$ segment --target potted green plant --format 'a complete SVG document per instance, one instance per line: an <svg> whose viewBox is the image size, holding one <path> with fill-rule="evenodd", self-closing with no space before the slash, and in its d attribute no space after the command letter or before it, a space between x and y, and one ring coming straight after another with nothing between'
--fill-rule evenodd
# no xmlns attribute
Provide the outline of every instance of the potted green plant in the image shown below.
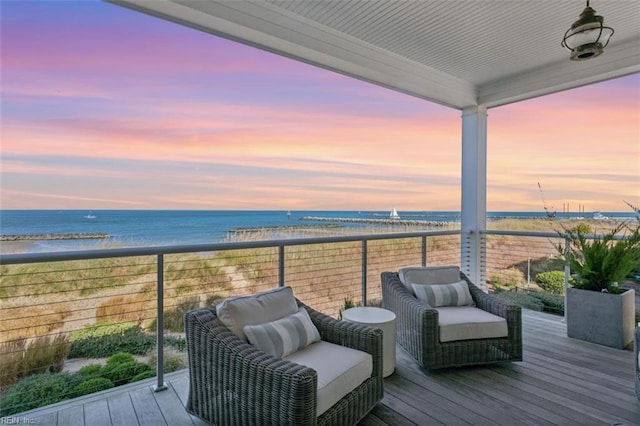
<svg viewBox="0 0 640 426"><path fill-rule="evenodd" d="M569 243L564 247L558 246L559 250L570 270L572 278L572 286L568 288L566 295L567 336L622 349L629 346L633 341L633 334L635 319L635 293L633 289L627 289L621 286L629 274L640 266L640 222L635 226L623 223L603 234L590 236L580 227L559 234Z"/></svg>

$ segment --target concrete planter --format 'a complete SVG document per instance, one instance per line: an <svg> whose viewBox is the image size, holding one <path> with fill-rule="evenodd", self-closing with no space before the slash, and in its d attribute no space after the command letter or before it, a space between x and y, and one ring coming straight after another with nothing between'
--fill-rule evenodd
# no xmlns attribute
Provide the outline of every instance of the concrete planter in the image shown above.
<svg viewBox="0 0 640 426"><path fill-rule="evenodd" d="M635 291L631 289L621 294L611 294L573 288L569 288L566 296L567 306L567 332L569 337L575 338L620 349L630 347L634 340L635 316Z"/></svg>

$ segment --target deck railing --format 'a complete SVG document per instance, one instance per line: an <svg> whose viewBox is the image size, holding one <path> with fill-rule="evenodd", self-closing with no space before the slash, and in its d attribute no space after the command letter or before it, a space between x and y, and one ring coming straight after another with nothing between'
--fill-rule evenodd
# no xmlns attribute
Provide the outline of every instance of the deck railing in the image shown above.
<svg viewBox="0 0 640 426"><path fill-rule="evenodd" d="M0 256L0 391L18 379L36 372L62 369L68 352L70 357L92 357L92 350L108 344L93 336L102 332L95 328L105 324L120 326L108 328L122 334L120 341L127 343L128 333L137 332L141 337L121 350L136 353L148 352L154 346L158 389L164 389L164 342L180 339L183 313L198 306L212 305L227 296L253 293L284 285L290 285L298 297L309 305L329 315L338 316L346 301L363 305L380 303L380 273L406 265L426 265L458 264L460 260L460 231L437 231L261 241L230 242L200 245L111 249L49 253L14 254Z"/></svg>
<svg viewBox="0 0 640 426"><path fill-rule="evenodd" d="M71 351L69 358L87 356L83 349L100 343L92 343L85 332L98 324L120 325L123 337L133 328L144 338L136 339L134 350L155 353L157 389L164 389L165 343L181 339L183 313L196 307L212 305L231 295L249 294L284 285L292 286L295 295L309 305L336 318L347 304L375 305L381 302L380 273L407 265L464 265L465 256L461 256L461 233L458 229L420 232L259 241L228 242L211 244L4 255L0 259L0 389L16 379L47 369L61 369L67 353L59 350L50 356L53 367L30 362L25 354L63 344ZM486 282L478 283L485 289L500 287L533 288L536 272L563 267L557 259L557 246L563 242L557 233L488 231L482 234L485 251L481 265ZM17 370L10 363L23 363Z"/></svg>

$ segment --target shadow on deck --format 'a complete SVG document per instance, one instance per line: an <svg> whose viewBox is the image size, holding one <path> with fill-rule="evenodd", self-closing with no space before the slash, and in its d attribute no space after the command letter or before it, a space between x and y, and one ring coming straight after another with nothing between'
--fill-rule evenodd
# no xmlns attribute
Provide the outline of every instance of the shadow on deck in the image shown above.
<svg viewBox="0 0 640 426"><path fill-rule="evenodd" d="M431 372L420 369L405 351L398 346L396 373L385 379L385 398L362 422L360 426L399 425L585 425L640 425L640 405L635 395L633 353L566 338L566 328L560 317L524 310L524 362L468 368L449 369ZM184 370L164 376L170 389L153 393L154 380L132 384L19 414L0 424L81 425L93 426L100 425L200 425L204 423L188 414L184 408L188 391L188 373Z"/></svg>

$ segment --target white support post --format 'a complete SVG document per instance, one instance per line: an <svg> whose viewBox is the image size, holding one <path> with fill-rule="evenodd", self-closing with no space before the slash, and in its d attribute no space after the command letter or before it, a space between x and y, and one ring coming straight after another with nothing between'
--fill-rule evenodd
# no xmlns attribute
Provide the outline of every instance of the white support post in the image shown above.
<svg viewBox="0 0 640 426"><path fill-rule="evenodd" d="M485 248L483 233L486 229L487 132L487 108L483 105L465 108L462 112L462 162L461 227L462 231L461 242L461 266L464 273L476 284L486 291L486 280L484 256Z"/></svg>

